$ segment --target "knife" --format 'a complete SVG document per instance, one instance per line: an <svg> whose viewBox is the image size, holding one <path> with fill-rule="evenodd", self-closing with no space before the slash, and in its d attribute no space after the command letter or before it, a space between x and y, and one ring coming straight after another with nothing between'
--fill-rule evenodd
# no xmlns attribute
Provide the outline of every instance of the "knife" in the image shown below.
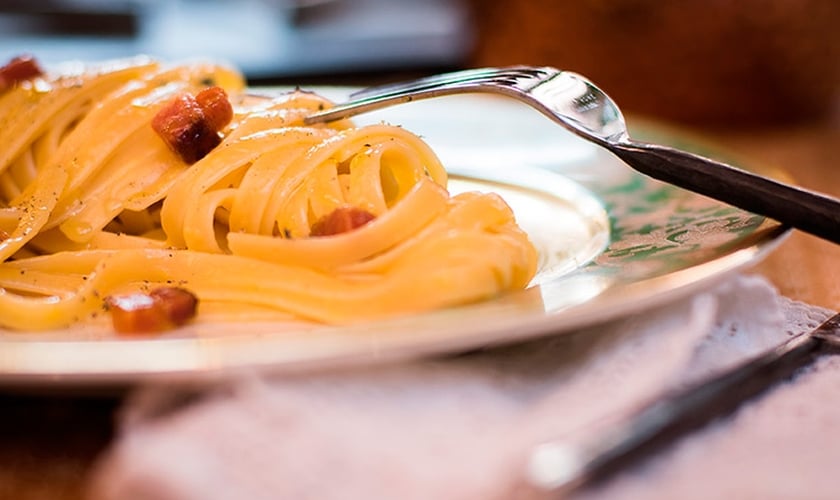
<svg viewBox="0 0 840 500"><path fill-rule="evenodd" d="M643 407L593 439L584 442L559 440L540 444L530 455L525 474L530 484L538 489L564 495L599 483L621 469L685 433L698 428L712 420L732 413L740 404L760 394L777 382L791 377L795 371L810 364L818 355L840 349L840 313L836 313L812 331L799 334L783 344L719 374L669 394Z"/></svg>

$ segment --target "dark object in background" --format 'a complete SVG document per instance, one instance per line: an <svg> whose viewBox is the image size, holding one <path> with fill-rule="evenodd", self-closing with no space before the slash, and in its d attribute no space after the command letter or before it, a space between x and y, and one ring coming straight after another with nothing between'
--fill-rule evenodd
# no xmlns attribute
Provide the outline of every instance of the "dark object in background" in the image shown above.
<svg viewBox="0 0 840 500"><path fill-rule="evenodd" d="M550 65L584 74L599 85L625 110L689 123L763 123L817 119L833 115L840 104L840 2L833 0L694 0L671 2L655 0L582 0L578 1L520 0L500 2L493 0L471 0L478 27L478 45L470 65L476 66L519 64Z"/></svg>
<svg viewBox="0 0 840 500"><path fill-rule="evenodd" d="M46 65L68 60L99 60L146 54L166 60L209 58L230 62L240 68L250 80L297 79L314 75L340 75L346 73L448 68L463 64L471 48L473 37L469 12L464 0L0 0L0 60L6 61L21 53L33 54Z"/></svg>

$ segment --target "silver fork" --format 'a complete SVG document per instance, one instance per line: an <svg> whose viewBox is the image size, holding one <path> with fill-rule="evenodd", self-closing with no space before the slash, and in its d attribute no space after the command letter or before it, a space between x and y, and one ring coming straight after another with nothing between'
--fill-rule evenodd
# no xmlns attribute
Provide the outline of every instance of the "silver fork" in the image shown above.
<svg viewBox="0 0 840 500"><path fill-rule="evenodd" d="M651 177L776 220L783 224L840 244L840 200L829 196L780 182L724 163L670 147L637 141L630 138L623 115L613 100L591 82L578 74L549 67L516 66L504 68L485 68L448 73L399 84L372 87L352 94L350 101L306 117L307 124L332 121L401 103L447 95L479 92L501 94L523 101L577 135L610 151L636 170Z"/></svg>

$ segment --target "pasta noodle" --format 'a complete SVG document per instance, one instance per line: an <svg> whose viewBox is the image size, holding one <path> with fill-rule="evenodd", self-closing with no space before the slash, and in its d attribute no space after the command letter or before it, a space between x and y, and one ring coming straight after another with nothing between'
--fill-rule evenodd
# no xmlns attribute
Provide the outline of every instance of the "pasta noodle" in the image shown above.
<svg viewBox="0 0 840 500"><path fill-rule="evenodd" d="M197 322L249 318L284 318L332 324L350 323L478 301L526 286L535 273L536 251L502 199L495 194L465 193L451 197L446 188L448 175L432 150L417 136L397 126L381 124L357 128L347 120L327 125L303 126L303 116L331 104L315 94L299 91L273 96L250 95L240 74L221 65L198 63L166 65L150 59L139 58L92 65L71 65L0 90L0 328L23 331L59 329L105 317L109 295L149 291L157 286L181 286L200 298ZM149 124L173 98L217 86L225 90L233 106L233 118L221 132L221 143L193 164L182 161ZM332 235L313 236L313 224L348 206L371 216L369 222Z"/></svg>

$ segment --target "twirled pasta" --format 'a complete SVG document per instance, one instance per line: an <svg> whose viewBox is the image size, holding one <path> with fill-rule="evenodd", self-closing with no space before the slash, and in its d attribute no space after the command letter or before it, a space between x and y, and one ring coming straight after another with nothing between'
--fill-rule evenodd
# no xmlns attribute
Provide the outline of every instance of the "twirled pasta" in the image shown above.
<svg viewBox="0 0 840 500"><path fill-rule="evenodd" d="M415 135L397 126L379 125L356 128L349 122L303 127L302 117L331 103L316 95L299 91L272 97L251 96L238 72L213 64L166 65L141 57L97 66L75 66L16 85L0 95L0 328L29 331L63 328L101 315L107 295L147 290L156 285L175 284L194 292L200 300L198 321L258 318L288 318L327 323L347 323L477 301L526 286L536 271L536 252L506 204L497 195L472 193L450 196L446 189L447 174L432 150ZM191 166L185 163L151 130L150 121L174 96L212 86L221 86L231 97L235 113L218 146ZM361 227L335 235L314 237L309 234L314 222L342 207L356 207L376 217Z"/></svg>

